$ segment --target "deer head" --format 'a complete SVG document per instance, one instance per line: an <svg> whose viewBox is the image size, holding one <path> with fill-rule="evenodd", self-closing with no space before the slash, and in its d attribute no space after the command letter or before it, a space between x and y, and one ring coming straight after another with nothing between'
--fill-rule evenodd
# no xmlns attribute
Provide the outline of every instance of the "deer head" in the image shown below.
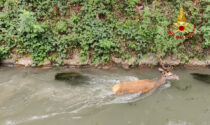
<svg viewBox="0 0 210 125"><path fill-rule="evenodd" d="M170 71L174 68L170 65L166 67L163 63L162 59L160 58L159 57L160 63L160 65L163 67L158 69L162 74L162 77L166 78L164 79L167 80L179 80L179 77L171 72Z"/></svg>
<svg viewBox="0 0 210 125"><path fill-rule="evenodd" d="M179 80L179 76L176 75L169 71L165 70L161 68L157 69L162 73L162 77L166 79L164 80Z"/></svg>

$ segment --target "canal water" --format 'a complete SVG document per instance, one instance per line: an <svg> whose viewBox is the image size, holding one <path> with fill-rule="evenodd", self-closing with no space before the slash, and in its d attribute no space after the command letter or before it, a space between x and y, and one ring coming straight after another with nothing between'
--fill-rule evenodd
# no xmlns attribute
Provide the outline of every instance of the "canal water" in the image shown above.
<svg viewBox="0 0 210 125"><path fill-rule="evenodd" d="M210 74L210 69L191 70L181 69L177 69L172 72L176 74L180 77L180 81L172 81L168 82L159 88L149 93L145 94L138 93L129 95L119 96L114 95L111 90L112 86L121 81L128 81L142 79L150 79L155 80L161 75L156 68L152 69L136 69L129 70L117 69L109 70L87 69L77 69L61 68L49 69L27 68L14 68L0 67L0 125L210 125L210 83L194 79L191 73L203 73ZM76 81L72 86L72 83L67 81L59 81L55 80L55 74L61 72L77 72L89 78L81 83L81 81Z"/></svg>

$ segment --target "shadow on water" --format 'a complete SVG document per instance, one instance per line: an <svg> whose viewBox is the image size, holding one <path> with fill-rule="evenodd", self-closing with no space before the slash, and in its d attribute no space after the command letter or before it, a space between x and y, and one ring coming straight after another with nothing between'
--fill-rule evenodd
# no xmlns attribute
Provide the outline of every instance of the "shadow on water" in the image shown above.
<svg viewBox="0 0 210 125"><path fill-rule="evenodd" d="M55 80L61 81L65 81L67 83L71 85L75 85L88 84L88 81L91 79L87 76L81 75L80 73L74 72L65 72L61 73L57 73L55 76Z"/></svg>
<svg viewBox="0 0 210 125"><path fill-rule="evenodd" d="M194 79L204 82L208 84L210 84L210 75L208 74L195 73L191 73L191 75L192 75Z"/></svg>

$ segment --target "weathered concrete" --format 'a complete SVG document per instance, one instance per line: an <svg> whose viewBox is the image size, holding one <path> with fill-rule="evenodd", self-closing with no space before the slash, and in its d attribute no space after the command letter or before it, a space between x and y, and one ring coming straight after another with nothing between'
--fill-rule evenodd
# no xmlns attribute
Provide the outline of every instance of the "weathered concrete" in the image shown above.
<svg viewBox="0 0 210 125"><path fill-rule="evenodd" d="M175 66L182 64L186 63L185 62L178 58L176 58L178 57L174 55L170 57L166 57L163 61L163 63Z"/></svg>
<svg viewBox="0 0 210 125"><path fill-rule="evenodd" d="M75 53L68 59L63 59L63 65L70 67L84 67L82 66L89 67L96 67L100 69L111 69L114 67L121 67L125 69L128 69L134 66L144 67L151 66L155 66L158 64L159 64L158 58L154 55L151 54L145 55L140 59L139 60L134 56L127 60L122 60L121 58L111 57L111 59L112 61L108 63L102 64L96 65L98 64L93 64L87 59L86 61L82 62L79 53ZM167 57L164 59L162 59L164 64L167 64L175 66L183 65L191 67L210 67L210 57L206 57L208 58L204 60L195 59L197 58L191 59L190 59L188 63L183 60L179 59L177 56L173 55L174 56ZM12 58L4 60L2 60L2 64L8 66L12 65L19 66L23 66L27 67L28 66L32 66L32 58L30 57L22 57L22 58L15 56L12 57ZM57 66L57 65L51 63L51 61L47 60L40 66L46 67L50 67Z"/></svg>
<svg viewBox="0 0 210 125"><path fill-rule="evenodd" d="M51 66L51 61L47 60L43 62L42 65L43 66Z"/></svg>
<svg viewBox="0 0 210 125"><path fill-rule="evenodd" d="M15 65L22 65L27 67L28 66L32 66L32 62L33 62L31 57L24 57L22 58L21 58L14 62Z"/></svg>
<svg viewBox="0 0 210 125"><path fill-rule="evenodd" d="M139 66L144 65L154 65L158 64L158 60L157 57L156 57L152 55L145 55L142 57L143 58L139 60Z"/></svg>
<svg viewBox="0 0 210 125"><path fill-rule="evenodd" d="M79 53L74 53L70 59L64 59L63 61L65 66L66 65L71 65L76 66L89 64L89 59L86 59L83 63L80 56L79 57Z"/></svg>
<svg viewBox="0 0 210 125"><path fill-rule="evenodd" d="M207 66L208 64L208 60L199 60L195 58L196 59L192 59L188 61L190 62L186 65L195 66Z"/></svg>
<svg viewBox="0 0 210 125"><path fill-rule="evenodd" d="M137 60L135 56L131 57L130 59L126 60L122 60L121 58L117 58L113 57L112 58L113 63L120 65L125 69L129 69L129 67L136 64L136 60Z"/></svg>

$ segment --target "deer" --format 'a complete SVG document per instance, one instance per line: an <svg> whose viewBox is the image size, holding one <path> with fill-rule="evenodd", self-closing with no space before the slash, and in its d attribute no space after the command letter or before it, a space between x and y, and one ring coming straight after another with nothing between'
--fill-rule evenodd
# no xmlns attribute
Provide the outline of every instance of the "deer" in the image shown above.
<svg viewBox="0 0 210 125"><path fill-rule="evenodd" d="M121 82L117 84L112 87L112 90L116 95L131 94L143 92L141 93L147 93L159 87L165 83L169 80L179 80L179 76L176 75L169 71L174 67L165 67L162 62L162 60L161 59L160 63L162 67L157 69L163 74L158 78L160 79L154 80L147 80L149 79L138 80L123 82Z"/></svg>

